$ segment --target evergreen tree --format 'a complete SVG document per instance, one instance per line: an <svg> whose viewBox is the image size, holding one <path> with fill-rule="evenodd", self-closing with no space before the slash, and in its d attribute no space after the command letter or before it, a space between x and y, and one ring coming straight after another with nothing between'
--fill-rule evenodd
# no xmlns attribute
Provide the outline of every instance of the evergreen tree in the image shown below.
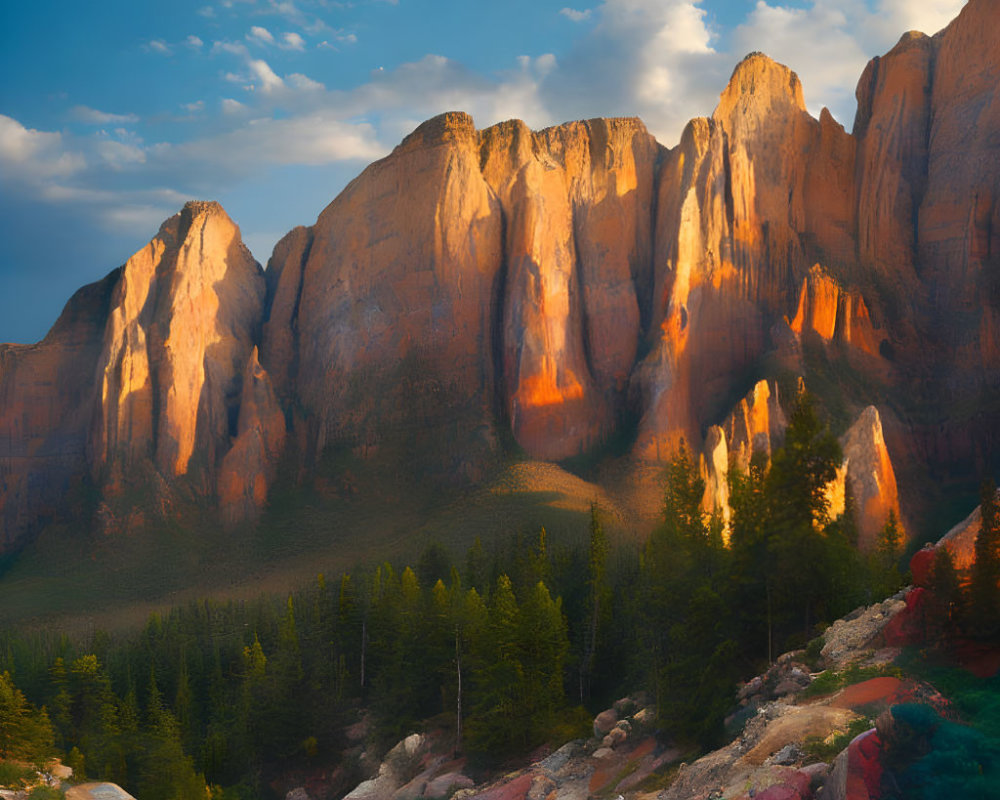
<svg viewBox="0 0 1000 800"><path fill-rule="evenodd" d="M734 646L729 625L730 616L716 588L728 585L729 556L723 544L718 525L713 526L701 507L705 485L683 443L667 467L663 521L652 534L643 555L640 578L644 621L640 628L652 631L653 674L660 724L675 735L704 742L712 740L721 732L721 708L727 704L733 687ZM712 699L717 691L722 699Z"/></svg>
<svg viewBox="0 0 1000 800"><path fill-rule="evenodd" d="M769 549L769 534L768 499L765 488L767 460L764 453L758 452L753 455L746 474L733 465L728 474L731 513L730 526L730 546L732 562L732 575L729 587L731 608L738 609L740 621L737 631L740 650L754 660L766 656L767 664L773 660L773 609L775 589Z"/></svg>
<svg viewBox="0 0 1000 800"><path fill-rule="evenodd" d="M981 527L975 542L975 562L972 568L970 588L970 634L981 637L993 637L1000 629L1000 513L997 506L996 487L992 480L985 480L981 486Z"/></svg>
<svg viewBox="0 0 1000 800"><path fill-rule="evenodd" d="M889 596L898 591L904 581L898 567L903 548L903 533L894 509L890 509L883 527L879 533L873 555L872 578L875 597L881 599Z"/></svg>
<svg viewBox="0 0 1000 800"><path fill-rule="evenodd" d="M589 541L586 613L586 626L583 637L583 650L580 661L579 676L579 700L581 704L590 696L590 685L594 670L600 635L603 631L603 623L610 610L610 590L607 579L608 540L601 521L597 504L591 502L590 517L590 536Z"/></svg>
<svg viewBox="0 0 1000 800"><path fill-rule="evenodd" d="M205 780L195 772L192 759L184 754L181 742L180 728L175 717L164 704L155 679L155 673L151 671L146 727L138 749L137 764L133 784L136 794L146 800L203 800L206 796Z"/></svg>
<svg viewBox="0 0 1000 800"><path fill-rule="evenodd" d="M95 654L86 654L74 660L69 668L69 679L72 687L73 705L72 716L75 742L84 754L89 772L92 776L120 782L124 780L126 772L125 755L121 735L117 703L107 674Z"/></svg>
<svg viewBox="0 0 1000 800"><path fill-rule="evenodd" d="M51 754L54 745L52 726L45 708L37 711L30 706L24 695L15 685L9 673L4 671L0 676L0 759L17 759L31 761L41 760Z"/></svg>
<svg viewBox="0 0 1000 800"><path fill-rule="evenodd" d="M835 571L828 557L831 553L822 533L830 521L827 487L834 479L842 458L841 448L836 439L820 421L810 393L802 391L791 413L783 446L775 451L765 484L769 520L768 549L772 562L772 625L780 633L779 646L793 643L796 638L801 645L811 636L812 627L829 608L836 607L837 593L829 578ZM801 632L790 642L786 639L797 631ZM844 552L840 547L832 552Z"/></svg>
<svg viewBox="0 0 1000 800"><path fill-rule="evenodd" d="M468 726L469 735L475 748L485 752L506 753L518 746L527 745L527 731L519 714L524 671L520 658L520 612L510 579L503 573L498 579L489 604L488 624L480 644L483 649L482 667L476 678L478 703Z"/></svg>
<svg viewBox="0 0 1000 800"><path fill-rule="evenodd" d="M938 546L935 551L930 581L929 617L931 637L940 641L951 637L955 632L956 625L961 618L963 601L962 590L952 554L947 546Z"/></svg>
<svg viewBox="0 0 1000 800"><path fill-rule="evenodd" d="M539 581L531 591L521 609L520 620L520 659L523 670L523 681L520 716L528 726L530 741L538 741L544 738L554 721L556 713L566 704L563 682L563 669L569 646L566 626L560 603L554 600L545 584Z"/></svg>
<svg viewBox="0 0 1000 800"><path fill-rule="evenodd" d="M455 627L455 672L456 748L460 753L464 748L464 719L467 708L472 705L467 698L475 695L475 690L469 688L470 681L469 676L484 674L483 655L487 649L488 610L477 590L473 588L464 591L456 575L453 579L450 592L452 599L452 616Z"/></svg>

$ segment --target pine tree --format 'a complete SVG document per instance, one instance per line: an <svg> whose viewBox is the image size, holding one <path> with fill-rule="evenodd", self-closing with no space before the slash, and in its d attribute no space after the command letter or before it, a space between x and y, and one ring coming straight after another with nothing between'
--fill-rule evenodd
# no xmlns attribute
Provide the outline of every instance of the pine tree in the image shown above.
<svg viewBox="0 0 1000 800"><path fill-rule="evenodd" d="M981 486L981 527L975 543L975 562L972 568L970 591L970 633L980 637L993 637L1000 629L1000 513L997 506L996 487L992 480L985 480Z"/></svg>
<svg viewBox="0 0 1000 800"><path fill-rule="evenodd" d="M21 731L28 718L30 710L27 702L23 694L14 684L9 672L2 672L0 676L0 758L12 758L21 756L23 747Z"/></svg>
<svg viewBox="0 0 1000 800"><path fill-rule="evenodd" d="M481 641L483 652L476 680L478 702L468 728L470 738L475 748L483 752L505 753L527 744L527 732L519 715L524 676L524 668L521 662L520 631L520 612L511 581L505 574L501 574L490 599L486 634Z"/></svg>
<svg viewBox="0 0 1000 800"><path fill-rule="evenodd" d="M192 759L185 755L181 742L180 729L177 720L164 703L155 678L155 672L151 671L145 730L138 752L134 789L144 800L203 800L207 796L204 778L196 774Z"/></svg>
<svg viewBox="0 0 1000 800"><path fill-rule="evenodd" d="M730 586L731 607L738 610L740 622L738 633L742 651L754 658L765 656L769 664L773 659L773 625L774 577L768 545L769 537L768 499L765 484L767 462L765 453L757 452L752 458L746 474L733 465L728 472L731 511L730 528L730 545L733 568Z"/></svg>
<svg viewBox="0 0 1000 800"><path fill-rule="evenodd" d="M95 654L86 654L74 660L70 667L69 676L73 691L73 727L76 733L76 742L84 754L91 776L117 781L124 780L126 769L125 758L116 699L112 691L109 677Z"/></svg>
<svg viewBox="0 0 1000 800"><path fill-rule="evenodd" d="M947 546L938 546L935 551L930 582L930 632L933 637L939 640L945 639L953 635L962 614L963 599L961 586L951 551Z"/></svg>
<svg viewBox="0 0 1000 800"><path fill-rule="evenodd" d="M872 569L875 595L879 599L887 597L897 591L903 583L899 568L899 560L902 554L903 544L903 533L894 509L890 509L883 527L879 533L873 557L873 565Z"/></svg>
<svg viewBox="0 0 1000 800"><path fill-rule="evenodd" d="M609 611L610 601L610 591L607 581L608 542L596 503L591 503L590 516L590 535L589 544L586 613L587 620L583 638L583 651L580 659L579 678L579 700L582 705L590 695L590 688L603 621Z"/></svg>
<svg viewBox="0 0 1000 800"><path fill-rule="evenodd" d="M769 517L768 551L773 563L773 589L771 601L773 626L780 634L779 645L792 644L783 640L799 631L797 638L801 645L809 638L825 604L835 604L837 599L829 578L836 571L827 559L831 552L822 535L830 520L827 486L831 483L842 460L842 451L836 439L819 419L811 395L803 390L791 412L783 446L775 451L765 485Z"/></svg>

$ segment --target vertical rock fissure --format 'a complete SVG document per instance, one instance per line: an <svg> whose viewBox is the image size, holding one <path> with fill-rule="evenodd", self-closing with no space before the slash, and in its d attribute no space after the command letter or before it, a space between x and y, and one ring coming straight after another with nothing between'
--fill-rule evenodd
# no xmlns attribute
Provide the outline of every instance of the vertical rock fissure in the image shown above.
<svg viewBox="0 0 1000 800"><path fill-rule="evenodd" d="M497 198L500 216L500 265L493 283L490 307L490 354L493 373L493 395L492 402L495 417L504 431L510 430L510 419L507 410L506 397L507 391L504 364L504 319L506 311L506 301L509 266L508 237L508 219L506 210Z"/></svg>
<svg viewBox="0 0 1000 800"><path fill-rule="evenodd" d="M297 398L298 375L301 349L300 342L299 311L304 289L306 269L315 238L314 239L315 229L311 227L308 231L308 239L303 249L300 265L297 287L289 324L291 331L293 350L288 369L287 379L290 395ZM293 426L294 416L289 408L285 413L286 423L290 431Z"/></svg>

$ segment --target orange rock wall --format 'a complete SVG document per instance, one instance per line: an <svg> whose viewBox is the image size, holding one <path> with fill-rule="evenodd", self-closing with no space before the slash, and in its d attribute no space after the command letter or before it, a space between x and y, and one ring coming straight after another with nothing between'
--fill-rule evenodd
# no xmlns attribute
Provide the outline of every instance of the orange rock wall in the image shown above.
<svg viewBox="0 0 1000 800"><path fill-rule="evenodd" d="M387 157L369 166L306 228L295 228L277 245L265 276L240 241L238 229L216 204L186 205L107 285L110 301L72 345L55 341L73 327L57 325L49 341L0 351L0 507L7 541L49 502L33 486L47 474L85 474L113 495L139 464L223 499L230 520L257 513L287 440L293 442L301 471L334 443L368 455L387 449L403 460L431 452L441 474L476 481L502 451L502 425L529 456L556 460L591 450L638 418L633 457L653 463L667 459L682 438L700 453L707 437L706 475L720 472L723 452L745 462L778 419L763 383L731 414L727 406L783 347L802 363L796 339L781 323L881 361L854 364L923 404L919 422L898 421L925 461L984 463L1000 445L1000 422L950 416L952 394L993 397L1000 391L1000 143L1000 33L993 0L971 0L951 26L935 37L907 33L891 52L870 62L859 82L857 123L850 135L825 111L817 121L807 113L796 74L758 53L738 64L711 117L691 120L676 148L663 149L636 119L588 120L533 132L516 120L478 131L466 113L446 113L420 126Z"/></svg>
<svg viewBox="0 0 1000 800"><path fill-rule="evenodd" d="M188 203L182 212L164 223L156 237L126 263L112 296L102 353L98 363L98 401L90 441L91 467L97 482L117 487L131 469L148 460L168 479L192 473L207 491L213 486L216 465L229 446L231 421L238 413L241 380L261 318L265 289L262 271L240 239L239 230L217 203Z"/></svg>

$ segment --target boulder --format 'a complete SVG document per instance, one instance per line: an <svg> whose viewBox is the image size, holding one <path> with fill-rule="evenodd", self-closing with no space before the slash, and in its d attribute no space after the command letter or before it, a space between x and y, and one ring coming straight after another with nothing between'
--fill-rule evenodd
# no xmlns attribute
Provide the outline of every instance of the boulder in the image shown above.
<svg viewBox="0 0 1000 800"><path fill-rule="evenodd" d="M594 734L596 738L602 738L610 732L614 728L617 723L619 718L616 710L612 708L604 711L597 715L594 720L593 725Z"/></svg>

